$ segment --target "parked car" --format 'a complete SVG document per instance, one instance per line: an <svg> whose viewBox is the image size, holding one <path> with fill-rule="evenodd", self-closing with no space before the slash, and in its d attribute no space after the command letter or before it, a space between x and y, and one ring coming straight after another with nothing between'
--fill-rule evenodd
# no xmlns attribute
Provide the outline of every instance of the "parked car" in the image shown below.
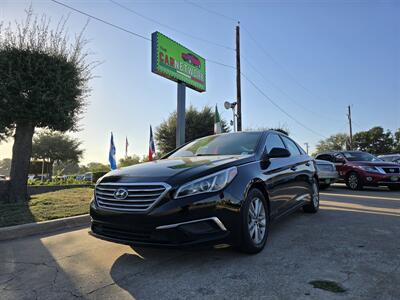
<svg viewBox="0 0 400 300"><path fill-rule="evenodd" d="M319 181L319 185L320 189L324 189L329 188L331 184L335 183L339 177L335 164L325 160L316 160L316 164L318 175Z"/></svg>
<svg viewBox="0 0 400 300"><path fill-rule="evenodd" d="M76 180L83 181L87 181L92 182L93 180L93 173L91 172L87 172L87 173L79 175L76 176Z"/></svg>
<svg viewBox="0 0 400 300"><path fill-rule="evenodd" d="M317 213L319 206L318 179L314 160L307 155L302 148L291 139L283 134L273 131L263 132L240 132L209 136L195 140L176 150L159 160L111 171L96 182L94 198L90 205L90 214L92 219L91 234L100 238L120 243L135 245L178 246L231 244L248 253L256 253L264 248L272 221L301 207L308 213Z"/></svg>
<svg viewBox="0 0 400 300"><path fill-rule="evenodd" d="M393 190L400 190L400 164L386 162L375 156L366 152L356 151L334 151L317 154L316 159L334 162L337 170L341 179L343 179L348 187L353 190L358 190L363 188L363 186L386 186Z"/></svg>
<svg viewBox="0 0 400 300"><path fill-rule="evenodd" d="M388 155L381 155L377 157L385 161L392 162L400 164L400 154L392 154Z"/></svg>

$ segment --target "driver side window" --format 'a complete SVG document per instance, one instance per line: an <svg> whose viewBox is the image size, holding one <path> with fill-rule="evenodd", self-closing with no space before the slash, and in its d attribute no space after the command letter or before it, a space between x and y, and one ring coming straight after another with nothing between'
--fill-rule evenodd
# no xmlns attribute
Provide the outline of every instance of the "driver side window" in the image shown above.
<svg viewBox="0 0 400 300"><path fill-rule="evenodd" d="M268 154L273 148L285 148L285 144L284 146L282 139L279 136L279 135L272 133L271 133L267 136L266 143L266 150Z"/></svg>

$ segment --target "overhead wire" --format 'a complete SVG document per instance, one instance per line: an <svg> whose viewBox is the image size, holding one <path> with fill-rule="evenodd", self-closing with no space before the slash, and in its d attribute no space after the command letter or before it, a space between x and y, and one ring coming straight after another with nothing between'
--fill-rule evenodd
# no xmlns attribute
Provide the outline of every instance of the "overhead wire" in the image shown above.
<svg viewBox="0 0 400 300"><path fill-rule="evenodd" d="M270 97L260 88L256 85L254 81L253 81L243 73L240 74L267 100L272 104L280 111L299 125L310 132L314 133L314 134L324 138L328 138L315 130L309 127L303 123L298 120L290 114L279 105Z"/></svg>
<svg viewBox="0 0 400 300"><path fill-rule="evenodd" d="M102 23L127 33L136 37L144 39L151 42L151 39L132 31L118 25L116 25L103 19L97 17L83 11L61 2L56 0L50 0L53 2L60 5L79 13L88 17L96 20ZM240 74L267 100L275 106L279 110L284 114L294 121L299 125L309 131L321 137L326 138L325 136L321 134L299 121L280 106L270 97L262 90L247 76L243 73ZM236 67L224 63L209 59L207 61L218 65L236 70Z"/></svg>
<svg viewBox="0 0 400 300"><path fill-rule="evenodd" d="M140 34L136 33L132 31L122 27L114 24L105 20L92 15L88 13L82 11L64 3L56 0L49 0L51 1L67 8L74 11L105 24L115 28L142 39L146 40L151 41L151 39Z"/></svg>
<svg viewBox="0 0 400 300"><path fill-rule="evenodd" d="M194 39L219 47L229 50L235 51L236 50L232 47L227 46L207 39L200 37L194 35L181 30L164 23L162 23L157 20L147 16L133 9L122 4L117 1L112 0L108 0L112 3L127 11L140 17L156 24L162 26L171 30L187 36L193 39Z"/></svg>

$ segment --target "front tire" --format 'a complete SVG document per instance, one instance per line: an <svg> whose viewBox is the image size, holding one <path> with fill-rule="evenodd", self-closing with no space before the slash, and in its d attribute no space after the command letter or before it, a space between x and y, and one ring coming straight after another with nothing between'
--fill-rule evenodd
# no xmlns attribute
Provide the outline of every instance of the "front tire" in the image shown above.
<svg viewBox="0 0 400 300"><path fill-rule="evenodd" d="M352 190L362 190L363 186L361 180L361 179L356 172L352 172L348 174L346 178L346 186Z"/></svg>
<svg viewBox="0 0 400 300"><path fill-rule="evenodd" d="M267 203L263 193L258 189L255 188L250 190L243 205L242 216L242 239L240 247L241 251L246 253L253 254L260 252L265 246L269 231L269 213Z"/></svg>
<svg viewBox="0 0 400 300"><path fill-rule="evenodd" d="M319 208L319 204L320 200L319 195L319 188L317 183L315 179L314 179L311 186L311 201L303 206L303 211L307 213L314 213L318 212Z"/></svg>

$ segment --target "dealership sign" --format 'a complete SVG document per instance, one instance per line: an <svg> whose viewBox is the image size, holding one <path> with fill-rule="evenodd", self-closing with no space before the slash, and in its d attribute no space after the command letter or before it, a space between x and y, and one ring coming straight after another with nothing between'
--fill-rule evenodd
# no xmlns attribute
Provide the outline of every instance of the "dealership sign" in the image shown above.
<svg viewBox="0 0 400 300"><path fill-rule="evenodd" d="M198 55L192 51L169 38L159 32L154 32L152 35L152 72L153 72L167 78L179 83L183 83L187 86L197 91L202 92L206 91L206 82L205 59Z"/></svg>

